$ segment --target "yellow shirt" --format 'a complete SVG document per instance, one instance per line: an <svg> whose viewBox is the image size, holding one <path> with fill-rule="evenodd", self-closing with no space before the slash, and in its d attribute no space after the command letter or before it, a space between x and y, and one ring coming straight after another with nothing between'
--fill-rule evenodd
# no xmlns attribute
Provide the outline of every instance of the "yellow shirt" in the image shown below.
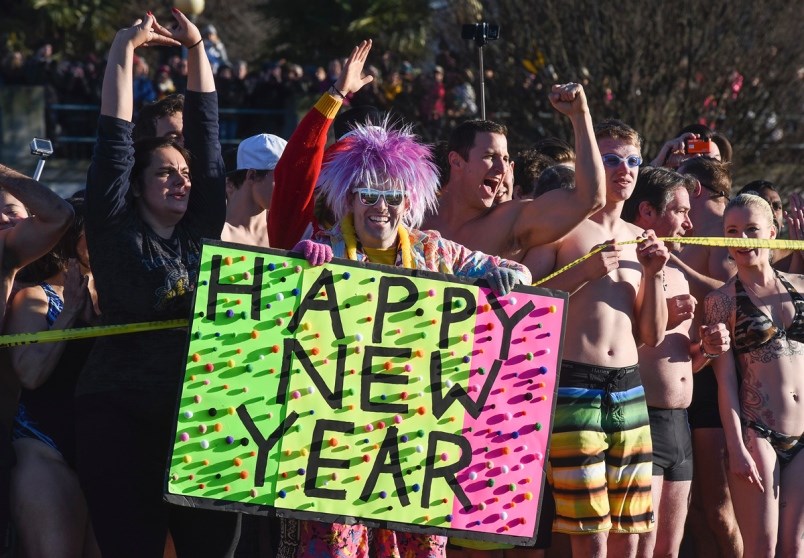
<svg viewBox="0 0 804 558"><path fill-rule="evenodd" d="M397 247L394 247L386 249L375 249L363 247L363 250L368 257L368 260L373 263L383 264L385 265L394 266L395 264L397 253Z"/></svg>

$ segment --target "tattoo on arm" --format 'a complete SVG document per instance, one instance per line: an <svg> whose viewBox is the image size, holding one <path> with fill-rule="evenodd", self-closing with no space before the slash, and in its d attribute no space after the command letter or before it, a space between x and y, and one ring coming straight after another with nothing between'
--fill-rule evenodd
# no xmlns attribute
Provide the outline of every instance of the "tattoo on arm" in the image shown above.
<svg viewBox="0 0 804 558"><path fill-rule="evenodd" d="M705 320L707 324L712 324L721 323L730 324L734 312L735 306L733 298L724 293L720 289L708 294L705 300Z"/></svg>

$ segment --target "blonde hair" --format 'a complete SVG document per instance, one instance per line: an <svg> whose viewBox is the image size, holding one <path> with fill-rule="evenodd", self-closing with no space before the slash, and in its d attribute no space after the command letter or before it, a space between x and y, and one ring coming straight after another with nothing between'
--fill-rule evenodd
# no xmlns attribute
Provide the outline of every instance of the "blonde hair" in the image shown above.
<svg viewBox="0 0 804 558"><path fill-rule="evenodd" d="M742 193L731 199L726 206L724 211L724 215L732 209L737 208L754 208L759 210L763 217L767 219L769 225L776 231L776 223L772 209L770 205L767 201L758 195L749 193Z"/></svg>

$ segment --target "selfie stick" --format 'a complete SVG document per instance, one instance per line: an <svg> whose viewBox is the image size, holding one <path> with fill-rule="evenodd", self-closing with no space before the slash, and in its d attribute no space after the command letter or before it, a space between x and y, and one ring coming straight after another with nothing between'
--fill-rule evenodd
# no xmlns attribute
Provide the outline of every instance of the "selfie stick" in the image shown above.
<svg viewBox="0 0 804 558"><path fill-rule="evenodd" d="M40 178L43 171L46 159L53 153L52 145L50 141L46 140L40 140L35 137L31 144L31 153L38 156L39 158L36 169L33 176L33 179L39 181ZM37 145L36 141L42 141L46 142L47 148L42 148Z"/></svg>
<svg viewBox="0 0 804 558"><path fill-rule="evenodd" d="M483 48L483 44L478 44L480 81L480 114L481 120L486 120L485 99L484 69Z"/></svg>
<svg viewBox="0 0 804 558"><path fill-rule="evenodd" d="M495 25L491 25L485 22L480 23L465 25L461 35L467 38L466 33L473 33L473 39L478 48L479 70L480 113L481 120L486 120L485 93L485 76L483 52L483 48L489 40L496 40L499 36L499 27Z"/></svg>
<svg viewBox="0 0 804 558"><path fill-rule="evenodd" d="M33 178L34 180L39 181L41 175L44 168L46 158L44 156L40 156L36 169L34 173Z"/></svg>

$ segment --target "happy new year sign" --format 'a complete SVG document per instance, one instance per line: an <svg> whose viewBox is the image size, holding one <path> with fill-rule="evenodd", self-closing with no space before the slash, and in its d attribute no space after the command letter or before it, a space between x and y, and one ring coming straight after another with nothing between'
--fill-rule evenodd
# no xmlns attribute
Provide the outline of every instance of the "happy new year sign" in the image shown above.
<svg viewBox="0 0 804 558"><path fill-rule="evenodd" d="M282 251L250 249L217 241L204 245L189 337L185 375L179 399L174 442L167 477L167 499L175 503L333 522L359 521L388 528L526 544L533 539L539 513L561 349L567 294L524 286L499 299L490 290L440 274L337 260L317 268Z"/></svg>

